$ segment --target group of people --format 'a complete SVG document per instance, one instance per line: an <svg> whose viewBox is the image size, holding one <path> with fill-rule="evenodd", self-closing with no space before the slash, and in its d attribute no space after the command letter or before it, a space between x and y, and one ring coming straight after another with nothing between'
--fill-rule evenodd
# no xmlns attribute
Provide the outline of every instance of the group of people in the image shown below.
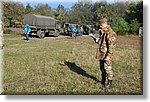
<svg viewBox="0 0 150 102"><path fill-rule="evenodd" d="M81 37L82 36L84 32L84 30L83 26L80 26L79 30L80 28L79 32L77 31L77 27L74 25L70 27L68 27L66 28L67 32L71 37L76 39L76 37L78 32ZM29 24L26 24L23 31L26 35L26 39L28 43L29 41L29 34L31 31ZM95 30L94 28L92 33L95 34Z"/></svg>
<svg viewBox="0 0 150 102"><path fill-rule="evenodd" d="M79 36L85 35L83 34L87 35L91 33L95 34L95 29L94 25L79 25L73 24L75 25L70 24L66 23L68 24L65 24L65 30L64 34L68 35L73 38L76 38L77 34Z"/></svg>
<svg viewBox="0 0 150 102"><path fill-rule="evenodd" d="M116 45L116 34L110 27L107 22L107 19L105 18L99 20L100 27L99 32L99 36L98 38L94 37L95 40L98 45L96 56L96 59L98 59L100 64L101 78L102 78L101 82L102 84L102 88L103 90L107 90L112 88L113 75L112 64L113 52ZM29 41L29 36L28 36L30 31L31 31L30 27L27 23L26 25L26 29L25 27L24 31L26 34L26 40ZM71 30L72 34L73 35L71 36L76 38L76 34L77 30L75 26L72 26ZM106 82L107 80L107 84Z"/></svg>
<svg viewBox="0 0 150 102"><path fill-rule="evenodd" d="M30 39L29 38L29 34L31 31L29 24L26 24L23 31L26 35L26 40L28 43ZM76 38L77 30L76 26L72 26L71 29L71 35L69 36Z"/></svg>
<svg viewBox="0 0 150 102"><path fill-rule="evenodd" d="M66 32L68 36L69 35L71 37L76 39L76 37L78 32L77 28L78 30L77 26L73 25L71 26L67 25L65 29L66 29L66 30L65 34ZM82 37L83 34L83 30L81 26L80 28L80 34Z"/></svg>

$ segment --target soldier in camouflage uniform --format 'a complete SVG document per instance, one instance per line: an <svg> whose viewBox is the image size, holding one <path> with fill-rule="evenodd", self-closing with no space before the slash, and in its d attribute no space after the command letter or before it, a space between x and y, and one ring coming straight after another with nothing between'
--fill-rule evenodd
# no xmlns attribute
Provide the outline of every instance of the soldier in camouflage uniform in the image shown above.
<svg viewBox="0 0 150 102"><path fill-rule="evenodd" d="M99 28L100 37L101 41L100 39L98 46L99 44L97 51L96 58L100 60L100 69L102 73L101 76L102 74L102 78L101 82L103 86L102 89L111 89L112 87L113 74L112 67L112 62L113 50L116 44L115 45L116 41L116 34L110 27L107 23L107 19L105 18L104 18L100 20L100 30ZM108 83L105 85L106 78L108 79Z"/></svg>

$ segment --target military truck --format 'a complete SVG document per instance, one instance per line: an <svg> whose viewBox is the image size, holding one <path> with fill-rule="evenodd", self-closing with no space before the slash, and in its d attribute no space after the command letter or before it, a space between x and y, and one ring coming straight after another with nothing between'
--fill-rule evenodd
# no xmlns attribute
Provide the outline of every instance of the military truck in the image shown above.
<svg viewBox="0 0 150 102"><path fill-rule="evenodd" d="M59 30L61 26L61 25L58 20L55 19L51 17L47 16L38 15L32 14L27 14L23 16L23 24L29 24L30 26L31 31L30 34L32 35L36 35L40 38L43 38L47 35L52 35L58 37L59 35Z"/></svg>

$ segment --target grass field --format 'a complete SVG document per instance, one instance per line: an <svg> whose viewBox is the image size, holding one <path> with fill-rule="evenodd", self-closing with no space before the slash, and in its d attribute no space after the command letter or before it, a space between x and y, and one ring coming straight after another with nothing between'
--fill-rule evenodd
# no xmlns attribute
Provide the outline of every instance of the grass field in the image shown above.
<svg viewBox="0 0 150 102"><path fill-rule="evenodd" d="M112 90L104 91L100 89L102 83L97 83L96 80L101 80L101 74L99 70L99 61L95 59L96 50L97 46L94 42L91 37L79 37L75 40L76 39L64 38L57 38L51 39L53 38L43 39L32 39L29 43L22 40L4 40L3 43L5 44L3 60L4 65L3 66L4 71L3 76L3 90L4 88L3 94L95 94L99 95L110 94L130 94L128 95L137 94L142 95L143 93L142 72L143 74L142 63L142 40L137 36L117 36L117 46L115 52L115 56L113 60L113 65L114 77L113 86ZM9 37L8 35L5 37Z"/></svg>

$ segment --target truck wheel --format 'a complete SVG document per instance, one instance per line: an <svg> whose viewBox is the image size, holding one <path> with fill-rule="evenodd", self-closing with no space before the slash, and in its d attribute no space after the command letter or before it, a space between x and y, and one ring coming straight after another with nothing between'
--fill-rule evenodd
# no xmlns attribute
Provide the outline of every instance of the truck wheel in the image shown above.
<svg viewBox="0 0 150 102"><path fill-rule="evenodd" d="M59 36L59 33L54 33L54 36L57 37Z"/></svg>
<svg viewBox="0 0 150 102"><path fill-rule="evenodd" d="M45 32L43 30L40 35L40 38L44 38L45 36Z"/></svg>
<svg viewBox="0 0 150 102"><path fill-rule="evenodd" d="M45 32L40 30L37 32L37 33L39 37L40 38L44 38L45 36Z"/></svg>
<svg viewBox="0 0 150 102"><path fill-rule="evenodd" d="M54 34L55 37L58 37L59 35L59 31L57 29Z"/></svg>

